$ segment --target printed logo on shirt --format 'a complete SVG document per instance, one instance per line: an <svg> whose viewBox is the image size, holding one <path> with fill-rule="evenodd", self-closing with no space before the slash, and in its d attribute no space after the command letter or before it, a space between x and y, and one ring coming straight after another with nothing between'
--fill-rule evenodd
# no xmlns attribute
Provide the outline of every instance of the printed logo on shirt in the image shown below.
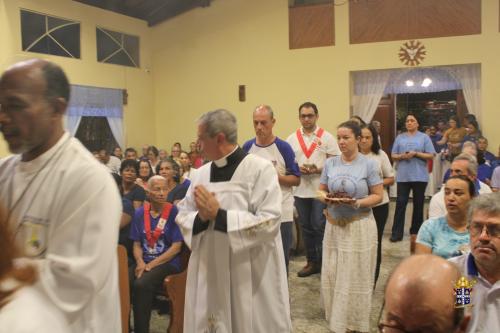
<svg viewBox="0 0 500 333"><path fill-rule="evenodd" d="M472 293L473 287L477 282L476 280L469 280L463 276L458 280L456 281L453 288L455 297L455 308L472 307L471 300Z"/></svg>
<svg viewBox="0 0 500 333"><path fill-rule="evenodd" d="M330 191L339 197L345 197L356 198L356 179L349 175L337 175L332 182L330 187Z"/></svg>
<svg viewBox="0 0 500 333"><path fill-rule="evenodd" d="M27 215L23 217L18 234L21 240L23 245L24 255L31 257L38 257L42 255L45 251L47 247L48 229L48 220L40 218Z"/></svg>

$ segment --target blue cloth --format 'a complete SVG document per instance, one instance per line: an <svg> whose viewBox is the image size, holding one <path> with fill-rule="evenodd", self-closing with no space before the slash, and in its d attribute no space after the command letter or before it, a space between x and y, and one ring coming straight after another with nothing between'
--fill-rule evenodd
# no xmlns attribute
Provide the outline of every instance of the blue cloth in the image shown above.
<svg viewBox="0 0 500 333"><path fill-rule="evenodd" d="M176 185L168 194L166 200L167 202L174 203L174 201L181 200L184 198L191 183L190 179L186 179L181 183Z"/></svg>
<svg viewBox="0 0 500 333"><path fill-rule="evenodd" d="M438 133L434 134L436 135L429 135L429 136L431 140L433 145L436 152L440 152L444 147L444 145L438 145L440 144L436 143L442 139L442 135Z"/></svg>
<svg viewBox="0 0 500 333"><path fill-rule="evenodd" d="M358 157L349 163L343 162L341 156L335 156L328 159L325 163L320 179L320 183L328 186L328 192L348 195L352 198L360 199L369 195L369 187L382 183L382 179L379 172L379 166L376 160L368 158L358 152ZM361 208L357 210L354 207L346 205L328 205L328 214L334 218L343 218L370 211L370 208Z"/></svg>
<svg viewBox="0 0 500 333"><path fill-rule="evenodd" d="M175 222L175 218L178 212L177 207L173 205L164 228L158 240L154 246L152 253L149 252L149 247L147 242L145 229L144 226L144 207L142 206L137 209L133 218L130 233L130 238L134 241L140 242L143 253L143 259L145 263L148 263L161 255L169 249L174 242L182 242L183 238L179 229L179 228ZM180 259L179 255L177 255L168 262L173 265L178 269L180 268ZM151 231L154 231L160 219L160 214L155 218L151 216Z"/></svg>
<svg viewBox="0 0 500 333"><path fill-rule="evenodd" d="M485 164L482 164L478 166L477 177L481 182L486 183L486 179L492 180L491 179L493 171L493 170L489 165Z"/></svg>
<svg viewBox="0 0 500 333"><path fill-rule="evenodd" d="M423 223L418 233L417 242L430 248L431 248L433 254L447 259L453 257L461 255L468 251L470 238L468 231L462 232L457 232L448 225L446 215L438 218L428 220Z"/></svg>
<svg viewBox="0 0 500 333"><path fill-rule="evenodd" d="M396 177L396 182L428 182L429 178L429 175L427 167L427 160L414 157L408 160L402 160L398 161ZM410 135L407 133L403 133L397 136L392 149L392 153L399 154L412 151L435 154L435 150L431 140L428 135L418 132L414 135Z"/></svg>
<svg viewBox="0 0 500 333"><path fill-rule="evenodd" d="M484 151L483 153L483 157L484 157L486 163L487 163L492 167L494 168L496 165L497 159L495 155L488 151Z"/></svg>
<svg viewBox="0 0 500 333"><path fill-rule="evenodd" d="M267 146L261 146L256 143L256 138L249 140L244 144L242 148L245 152L249 153L253 152L251 151L252 145L261 148L266 148L269 152L271 154L270 158L274 158L272 160L273 164L279 164L283 163L286 171L286 175L294 175L300 178L300 170L295 158L295 154L292 148L289 143L277 137L276 137L274 142ZM277 153L273 154L273 149L277 149ZM274 160L280 158L280 155L283 161Z"/></svg>

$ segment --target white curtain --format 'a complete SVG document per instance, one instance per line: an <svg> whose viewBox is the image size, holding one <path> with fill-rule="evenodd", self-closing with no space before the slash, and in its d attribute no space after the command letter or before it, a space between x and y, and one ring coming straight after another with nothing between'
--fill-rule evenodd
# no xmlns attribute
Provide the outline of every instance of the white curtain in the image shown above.
<svg viewBox="0 0 500 333"><path fill-rule="evenodd" d="M461 85L466 105L469 113L475 115L479 123L481 124L481 68L480 64L473 64L469 65L451 66L444 67Z"/></svg>
<svg viewBox="0 0 500 333"><path fill-rule="evenodd" d="M123 122L123 118L113 117L107 117L107 120L109 124L111 130L118 144L121 148L122 150L125 149L124 144Z"/></svg>
<svg viewBox="0 0 500 333"><path fill-rule="evenodd" d="M77 130L82 118L82 116L72 115L67 114L65 118L65 127L67 131L72 135L70 136L75 136Z"/></svg>
<svg viewBox="0 0 500 333"><path fill-rule="evenodd" d="M391 75L391 70L376 70L374 71L369 71L353 72L354 87L353 104L353 115L356 115L362 118L367 123L371 121L374 115Z"/></svg>
<svg viewBox="0 0 500 333"><path fill-rule="evenodd" d="M103 88L75 85L71 85L71 97L66 119L66 129L74 136L83 117L106 117L113 135L116 141L123 150L124 148L123 115L123 91L119 89Z"/></svg>

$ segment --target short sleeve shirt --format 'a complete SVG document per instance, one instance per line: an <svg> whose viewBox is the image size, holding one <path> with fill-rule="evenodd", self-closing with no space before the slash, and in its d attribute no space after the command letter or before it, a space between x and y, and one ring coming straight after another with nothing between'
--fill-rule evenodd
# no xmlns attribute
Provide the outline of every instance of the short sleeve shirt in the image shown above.
<svg viewBox="0 0 500 333"><path fill-rule="evenodd" d="M319 128L318 126L313 134L309 135L305 134L301 127L298 131L304 140L305 146L309 149L314 142L316 142L316 146L309 158L305 154L299 142L297 131L291 134L286 140L292 148L295 154L298 165L301 166L305 164L315 164L319 169L323 168L328 155L337 155L341 154L334 136L325 130L319 138L318 134ZM294 188L294 196L305 198L314 198L319 187L319 183L320 175L316 174L311 175L301 175L301 180L300 185Z"/></svg>
<svg viewBox="0 0 500 333"><path fill-rule="evenodd" d="M129 200L133 203L135 201L139 201L143 202L146 198L146 193L144 189L141 186L135 185L134 186L128 193L123 195L123 197Z"/></svg>
<svg viewBox="0 0 500 333"><path fill-rule="evenodd" d="M431 248L433 254L446 259L461 255L469 251L469 241L470 239L468 231L462 232L457 232L448 225L446 216L441 216L441 217L430 219L423 223L417 235L417 242L430 248Z"/></svg>
<svg viewBox="0 0 500 333"><path fill-rule="evenodd" d="M257 144L255 138L246 142L243 146L243 150L249 153L259 156L272 162L275 168L280 175L294 175L300 178L300 171L296 159L295 154L290 144L276 137L275 141L271 144L267 146L261 146ZM291 187L280 186L282 193L282 209L281 222L286 222L293 221L293 205L294 201Z"/></svg>
<svg viewBox="0 0 500 333"><path fill-rule="evenodd" d="M148 246L144 224L144 207L142 206L136 210L132 223L130 233L130 238L134 241L140 242L143 253L143 259L146 264L161 255L169 249L174 242L182 242L183 238L178 226L175 222L175 218L178 212L176 206L172 206L171 210L164 228L160 236L152 249ZM151 225L151 231L154 231L160 219L160 215L155 218L150 215ZM169 263L179 268L180 266L180 259L177 254Z"/></svg>
<svg viewBox="0 0 500 333"><path fill-rule="evenodd" d="M410 135L407 133L403 133L397 136L392 149L392 153L401 154L411 151L436 154L435 153L434 147L429 136L418 131L415 135ZM414 157L408 160L400 160L397 165L396 182L428 182L429 178L426 160Z"/></svg>
<svg viewBox="0 0 500 333"><path fill-rule="evenodd" d="M491 182L491 187L496 189L500 189L500 167L496 167L494 171L493 172Z"/></svg>
<svg viewBox="0 0 500 333"><path fill-rule="evenodd" d="M369 195L369 187L383 183L380 176L379 167L376 161L368 158L359 153L355 160L349 163L343 162L341 156L330 157L326 162L320 179L320 183L328 186L329 193L340 193L345 194L353 198L360 199ZM349 217L364 212L369 212L371 208L361 208L357 210L353 207L345 205L328 205L328 213L335 219Z"/></svg>

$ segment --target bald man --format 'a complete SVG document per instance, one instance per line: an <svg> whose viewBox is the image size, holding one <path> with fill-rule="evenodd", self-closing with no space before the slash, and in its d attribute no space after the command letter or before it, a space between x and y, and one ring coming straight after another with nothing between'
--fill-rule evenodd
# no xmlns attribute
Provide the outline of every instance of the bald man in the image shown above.
<svg viewBox="0 0 500 333"><path fill-rule="evenodd" d="M453 287L453 281L460 279L460 272L453 264L439 257L432 255L413 255L400 263L390 276L386 288L385 297L386 319L378 325L382 332L431 332L450 333L465 332L470 316L464 316L463 309L456 309Z"/></svg>
<svg viewBox="0 0 500 333"><path fill-rule="evenodd" d="M101 332L119 333L121 329L116 247L121 213L121 204L117 187L104 165L100 164L81 143L64 130L63 119L69 101L70 87L67 77L60 67L48 61L36 59L18 63L6 70L0 78L0 129L12 155L0 160L0 205L8 210L8 221L16 234L16 238L25 255L34 259L39 268L39 281L36 286L52 305L64 315L70 326L70 332L80 333Z"/></svg>

